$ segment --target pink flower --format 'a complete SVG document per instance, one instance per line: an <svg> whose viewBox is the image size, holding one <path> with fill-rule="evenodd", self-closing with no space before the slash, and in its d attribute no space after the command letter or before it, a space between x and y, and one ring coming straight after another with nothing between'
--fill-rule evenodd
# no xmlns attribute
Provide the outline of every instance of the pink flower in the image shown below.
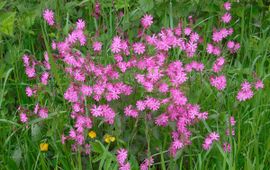
<svg viewBox="0 0 270 170"><path fill-rule="evenodd" d="M234 51L238 51L236 50L240 49L240 44L238 43L236 43L234 47Z"/></svg>
<svg viewBox="0 0 270 170"><path fill-rule="evenodd" d="M214 142L214 140L217 141L219 140L219 134L215 132L213 132L209 134L209 136Z"/></svg>
<svg viewBox="0 0 270 170"><path fill-rule="evenodd" d="M89 96L92 94L92 90L93 91L91 86L83 85L81 87L81 91L84 96Z"/></svg>
<svg viewBox="0 0 270 170"><path fill-rule="evenodd" d="M211 76L210 81L211 85L215 87L219 90L224 90L226 86L226 77L224 75L220 75L222 76L212 77Z"/></svg>
<svg viewBox="0 0 270 170"><path fill-rule="evenodd" d="M47 118L48 116L48 110L45 108L41 108L39 111L38 115L42 118Z"/></svg>
<svg viewBox="0 0 270 170"><path fill-rule="evenodd" d="M90 154L91 150L91 145L89 144L85 144L84 151L85 149L85 154L88 155Z"/></svg>
<svg viewBox="0 0 270 170"><path fill-rule="evenodd" d="M237 123L236 122L233 116L230 117L230 122L231 126L233 126Z"/></svg>
<svg viewBox="0 0 270 170"><path fill-rule="evenodd" d="M246 91L250 90L251 88L251 84L249 82L245 81L241 84L241 90Z"/></svg>
<svg viewBox="0 0 270 170"><path fill-rule="evenodd" d="M226 152L231 152L231 145L228 143L224 143L223 146L223 150Z"/></svg>
<svg viewBox="0 0 270 170"><path fill-rule="evenodd" d="M25 56L24 54L22 58L23 60L24 66L27 67L30 65L30 60L29 56L25 54Z"/></svg>
<svg viewBox="0 0 270 170"><path fill-rule="evenodd" d="M94 42L92 47L95 52L100 52L102 48L102 43L97 41Z"/></svg>
<svg viewBox="0 0 270 170"><path fill-rule="evenodd" d="M229 49L233 49L235 45L236 44L232 41L228 41L227 46Z"/></svg>
<svg viewBox="0 0 270 170"><path fill-rule="evenodd" d="M119 53L121 50L121 41L120 37L116 36L115 38L114 36L111 46L111 51L114 53Z"/></svg>
<svg viewBox="0 0 270 170"><path fill-rule="evenodd" d="M143 54L145 51L145 47L143 43L134 43L133 46L134 52L137 54Z"/></svg>
<svg viewBox="0 0 270 170"><path fill-rule="evenodd" d="M67 138L64 134L62 134L61 139L61 143L64 144L65 144L65 142Z"/></svg>
<svg viewBox="0 0 270 170"><path fill-rule="evenodd" d="M154 111L158 110L160 106L160 102L156 99L154 98L148 97L146 101L145 102L146 106L151 110Z"/></svg>
<svg viewBox="0 0 270 170"><path fill-rule="evenodd" d="M31 97L34 93L34 92L28 85L26 88L26 93L28 97Z"/></svg>
<svg viewBox="0 0 270 170"><path fill-rule="evenodd" d="M69 137L73 138L74 140L76 137L76 131L73 129L72 128L69 132Z"/></svg>
<svg viewBox="0 0 270 170"><path fill-rule="evenodd" d="M34 113L37 114L39 109L39 104L36 104L34 109Z"/></svg>
<svg viewBox="0 0 270 170"><path fill-rule="evenodd" d="M159 86L159 91L163 93L164 93L168 92L169 88L168 85L169 84L163 83Z"/></svg>
<svg viewBox="0 0 270 170"><path fill-rule="evenodd" d="M223 38L223 37L222 33L218 31L214 31L213 33L212 40L215 42L220 42Z"/></svg>
<svg viewBox="0 0 270 170"><path fill-rule="evenodd" d="M108 105L101 105L97 107L94 105L94 106L91 110L91 114L92 112L93 116L97 117L98 116L103 116L105 120L105 122L110 123L108 124L113 124L114 122L115 113L112 108Z"/></svg>
<svg viewBox="0 0 270 170"><path fill-rule="evenodd" d="M187 26L184 30L184 34L186 35L190 35L192 31L192 29L188 27Z"/></svg>
<svg viewBox="0 0 270 170"><path fill-rule="evenodd" d="M191 33L190 37L190 41L193 42L197 42L199 39L200 38L198 33L194 32L192 33Z"/></svg>
<svg viewBox="0 0 270 170"><path fill-rule="evenodd" d="M152 166L154 162L154 160L151 156L150 158L144 160L144 161L140 166L140 170L148 170L148 167Z"/></svg>
<svg viewBox="0 0 270 170"><path fill-rule="evenodd" d="M93 12L93 16L97 19L99 18L100 14L100 3L98 1L95 3L95 7Z"/></svg>
<svg viewBox="0 0 270 170"><path fill-rule="evenodd" d="M128 162L126 162L128 155L128 153L126 149L120 148L122 149L118 149L117 152L117 161L119 165L119 170L130 170L130 163Z"/></svg>
<svg viewBox="0 0 270 170"><path fill-rule="evenodd" d="M219 56L221 52L220 48L218 47L214 47L213 52L214 55Z"/></svg>
<svg viewBox="0 0 270 170"><path fill-rule="evenodd" d="M78 29L83 30L85 27L85 21L81 19L78 19L77 23L76 21L76 29Z"/></svg>
<svg viewBox="0 0 270 170"><path fill-rule="evenodd" d="M129 161L128 163L124 164L118 168L120 169L118 170L130 170L131 169Z"/></svg>
<svg viewBox="0 0 270 170"><path fill-rule="evenodd" d="M49 73L48 72L44 72L41 76L41 82L42 84L47 85L48 83Z"/></svg>
<svg viewBox="0 0 270 170"><path fill-rule="evenodd" d="M126 116L130 116L134 118L138 117L138 112L136 110L132 109L132 105L128 105L130 106L125 107L124 112Z"/></svg>
<svg viewBox="0 0 270 170"><path fill-rule="evenodd" d="M81 108L79 104L78 103L74 103L76 104L73 104L72 108L74 112L80 112Z"/></svg>
<svg viewBox="0 0 270 170"><path fill-rule="evenodd" d="M237 96L236 97L238 101L245 101L252 98L254 94L251 88L251 84L248 82L246 81L241 84L241 88L238 92Z"/></svg>
<svg viewBox="0 0 270 170"><path fill-rule="evenodd" d="M212 69L213 71L213 72L217 73L220 72L223 67L224 63L225 65L225 61L224 57L219 57L215 62Z"/></svg>
<svg viewBox="0 0 270 170"><path fill-rule="evenodd" d="M51 45L52 49L55 50L56 50L57 46L56 42L54 40Z"/></svg>
<svg viewBox="0 0 270 170"><path fill-rule="evenodd" d="M125 162L127 158L128 154L127 150L122 148L120 149L118 149L117 152L117 160L120 165L123 165Z"/></svg>
<svg viewBox="0 0 270 170"><path fill-rule="evenodd" d="M235 134L235 130L233 129L230 130L229 127L226 131L226 135L228 136L232 135L233 137Z"/></svg>
<svg viewBox="0 0 270 170"><path fill-rule="evenodd" d="M187 103L187 99L183 92L179 91L181 90L175 89L171 89L170 91L172 99L174 103L174 104L178 105L182 106L180 105L185 105Z"/></svg>
<svg viewBox="0 0 270 170"><path fill-rule="evenodd" d="M209 150L212 144L212 140L210 138L206 138L202 146L203 146L203 149L208 150Z"/></svg>
<svg viewBox="0 0 270 170"><path fill-rule="evenodd" d="M224 23L229 23L230 22L232 17L231 18L231 14L227 12L228 13L226 13L221 17L223 18L221 18Z"/></svg>
<svg viewBox="0 0 270 170"><path fill-rule="evenodd" d="M178 150L182 148L183 148L184 145L183 144L180 140L177 140L173 141L172 145L173 149Z"/></svg>
<svg viewBox="0 0 270 170"><path fill-rule="evenodd" d="M206 49L208 54L212 54L214 50L214 46L211 44L207 44L207 48Z"/></svg>
<svg viewBox="0 0 270 170"><path fill-rule="evenodd" d="M160 115L156 118L155 123L156 125L161 126L167 126L168 122L168 118L170 118L165 114L167 113L164 113Z"/></svg>
<svg viewBox="0 0 270 170"><path fill-rule="evenodd" d="M257 90L265 88L264 87L264 85L262 81L260 80L259 80L255 83L255 87Z"/></svg>
<svg viewBox="0 0 270 170"><path fill-rule="evenodd" d="M78 100L78 94L74 87L71 85L64 94L64 98L70 102L77 102Z"/></svg>
<svg viewBox="0 0 270 170"><path fill-rule="evenodd" d="M91 109L91 113L94 117L103 116L102 107L100 106L97 107L95 104Z"/></svg>
<svg viewBox="0 0 270 170"><path fill-rule="evenodd" d="M201 113L200 113L196 116L198 116L198 119L202 120L206 120L208 117L208 112L203 112Z"/></svg>
<svg viewBox="0 0 270 170"><path fill-rule="evenodd" d="M231 3L229 2L225 2L224 5L225 10L229 11L231 8Z"/></svg>
<svg viewBox="0 0 270 170"><path fill-rule="evenodd" d="M43 12L43 17L44 19L50 26L54 25L54 21L55 23L54 18L54 12L52 10L48 9L47 9Z"/></svg>
<svg viewBox="0 0 270 170"><path fill-rule="evenodd" d="M146 106L144 102L145 101L137 101L136 104L137 109L140 111L141 111L145 110Z"/></svg>
<svg viewBox="0 0 270 170"><path fill-rule="evenodd" d="M167 74L169 77L172 83L172 84L177 86L185 82L187 79L186 73L184 72L184 68L182 66L182 62L178 61L177 61L170 63L167 69Z"/></svg>
<svg viewBox="0 0 270 170"><path fill-rule="evenodd" d="M215 132L210 133L207 137L208 138L205 138L203 145L202 145L205 150L209 150L213 142L214 141L218 141L219 139L219 135Z"/></svg>
<svg viewBox="0 0 270 170"><path fill-rule="evenodd" d="M20 120L22 123L26 123L28 120L28 118L26 114L25 113L21 113L20 116Z"/></svg>
<svg viewBox="0 0 270 170"><path fill-rule="evenodd" d="M33 67L26 67L25 71L26 71L27 76L30 78L32 78L36 76L35 68Z"/></svg>
<svg viewBox="0 0 270 170"><path fill-rule="evenodd" d="M144 28L146 29L150 27L153 23L153 17L151 15L145 14L143 18L141 19L141 23Z"/></svg>
<svg viewBox="0 0 270 170"><path fill-rule="evenodd" d="M244 90L239 91L237 95L237 100L240 101L245 101L252 98L253 96L254 95L252 90L250 89L251 90L242 91Z"/></svg>

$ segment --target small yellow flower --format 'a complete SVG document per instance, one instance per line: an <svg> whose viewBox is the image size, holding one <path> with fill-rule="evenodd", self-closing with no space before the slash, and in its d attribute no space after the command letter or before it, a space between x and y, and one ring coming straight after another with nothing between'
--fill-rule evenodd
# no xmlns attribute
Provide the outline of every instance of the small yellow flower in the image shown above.
<svg viewBox="0 0 270 170"><path fill-rule="evenodd" d="M106 143L110 143L115 141L117 139L115 137L108 134L105 134L104 136L104 140Z"/></svg>
<svg viewBox="0 0 270 170"><path fill-rule="evenodd" d="M111 142L114 142L115 141L115 137L111 136L110 139Z"/></svg>
<svg viewBox="0 0 270 170"><path fill-rule="evenodd" d="M106 143L110 143L110 139L111 138L107 137L104 139Z"/></svg>
<svg viewBox="0 0 270 170"><path fill-rule="evenodd" d="M48 151L48 145L49 147L48 143L41 143L40 146L40 151L44 151L44 152Z"/></svg>
<svg viewBox="0 0 270 170"><path fill-rule="evenodd" d="M94 131L90 131L88 134L88 136L92 139L96 138L96 132Z"/></svg>

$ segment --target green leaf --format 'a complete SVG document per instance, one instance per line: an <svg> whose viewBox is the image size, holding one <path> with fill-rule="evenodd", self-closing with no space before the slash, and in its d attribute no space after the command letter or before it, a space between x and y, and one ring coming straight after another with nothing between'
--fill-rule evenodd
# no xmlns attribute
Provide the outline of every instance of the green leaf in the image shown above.
<svg viewBox="0 0 270 170"><path fill-rule="evenodd" d="M104 152L104 148L99 144L101 143L93 142L89 142L91 143L92 151L97 153L101 153Z"/></svg>
<svg viewBox="0 0 270 170"><path fill-rule="evenodd" d="M148 12L149 11L154 7L154 3L153 0L139 0L139 3L141 8L144 12Z"/></svg>
<svg viewBox="0 0 270 170"><path fill-rule="evenodd" d="M14 23L16 12L6 12L8 13L4 13L0 14L0 32L10 36L13 36L14 24Z"/></svg>
<svg viewBox="0 0 270 170"><path fill-rule="evenodd" d="M113 162L113 159L110 157L109 156L105 162L104 168L105 167L104 169L106 170L110 170L112 162Z"/></svg>
<svg viewBox="0 0 270 170"><path fill-rule="evenodd" d="M6 2L7 1L4 1L0 2L0 10L5 6Z"/></svg>

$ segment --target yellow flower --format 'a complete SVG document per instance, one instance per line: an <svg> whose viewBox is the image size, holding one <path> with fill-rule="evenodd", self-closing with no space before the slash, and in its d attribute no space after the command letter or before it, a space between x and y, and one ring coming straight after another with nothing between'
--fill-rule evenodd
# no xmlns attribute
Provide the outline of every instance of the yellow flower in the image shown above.
<svg viewBox="0 0 270 170"><path fill-rule="evenodd" d="M44 152L48 151L48 145L49 147L48 143L41 143L40 146L40 151L44 151Z"/></svg>
<svg viewBox="0 0 270 170"><path fill-rule="evenodd" d="M104 136L104 140L106 143L110 143L115 141L117 139L115 137L108 134L105 134Z"/></svg>
<svg viewBox="0 0 270 170"><path fill-rule="evenodd" d="M96 132L94 131L90 131L88 134L89 137L93 139L96 138Z"/></svg>
<svg viewBox="0 0 270 170"><path fill-rule="evenodd" d="M111 142L114 142L115 141L115 137L111 136L110 139Z"/></svg>

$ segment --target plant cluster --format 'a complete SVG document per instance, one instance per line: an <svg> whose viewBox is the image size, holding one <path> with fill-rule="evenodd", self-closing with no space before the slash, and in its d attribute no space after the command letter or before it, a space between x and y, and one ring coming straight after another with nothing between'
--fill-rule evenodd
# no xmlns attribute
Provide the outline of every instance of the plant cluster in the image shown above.
<svg viewBox="0 0 270 170"><path fill-rule="evenodd" d="M204 76L204 72L209 75L209 84L219 92L223 91L227 85L227 78L224 71L227 61L236 54L240 47L239 43L232 39L234 32L233 28L229 25L232 19L230 12L231 4L227 1L223 7L224 15L220 17L220 26L213 29L212 33L210 38L201 36L194 27L195 19L190 16L188 24L183 24L182 19L175 28L163 28L157 33L151 32L151 27L154 22L153 17L149 14L145 14L141 21L141 28L135 40L128 40L122 33L112 38L109 50L104 46L105 42L100 42L96 36L90 40L85 33L87 23L82 19L78 19L71 32L59 42L51 41L51 51L44 52L44 61L37 61L34 56L26 54L22 57L28 79L39 82L25 88L28 97L35 97L53 80L55 75L51 68L56 66L65 72L69 80L69 85L62 95L70 107L71 128L62 134L62 143L72 143L72 150L84 149L85 154L91 154L91 146L88 141L87 135L95 139L96 133L90 130L102 123L114 126L116 115L139 121L140 126L152 121L157 127L170 129L171 137L171 142L168 148L170 155L175 156L179 151L192 144L191 137L198 135L190 130L196 128L197 124L208 119L208 111L200 108L200 104L188 102L194 96L187 96L186 92L189 87L188 83L192 83L193 75ZM253 98L254 90L262 89L264 85L256 76L253 82L244 81L234 100L243 101ZM35 102L35 107L31 109L19 107L21 122L26 123L33 117L47 118L50 110L44 105ZM202 145L202 149L209 150L215 141L220 141L223 145L224 151L231 152L230 142L223 140L217 132L212 132L206 136ZM117 150L117 160L121 170L130 169L131 165L128 161L128 151L122 148ZM44 20L53 30L56 26L54 12L47 8L43 14ZM234 126L236 122L233 116L229 117L226 135L234 135ZM154 162L153 158L148 155L140 167L144 170L151 166ZM214 62L210 60L206 63L201 62L204 49L211 58L216 58ZM122 100L135 93L141 93L140 97L134 101ZM113 62L104 64L100 62L99 58L113 56ZM134 82L127 81L125 77L134 77ZM179 56L171 56L171 51L175 51ZM118 103L125 106L121 108L117 107ZM109 144L112 138L106 138ZM94 15L98 19L98 11ZM211 64L211 68L206 68Z"/></svg>

